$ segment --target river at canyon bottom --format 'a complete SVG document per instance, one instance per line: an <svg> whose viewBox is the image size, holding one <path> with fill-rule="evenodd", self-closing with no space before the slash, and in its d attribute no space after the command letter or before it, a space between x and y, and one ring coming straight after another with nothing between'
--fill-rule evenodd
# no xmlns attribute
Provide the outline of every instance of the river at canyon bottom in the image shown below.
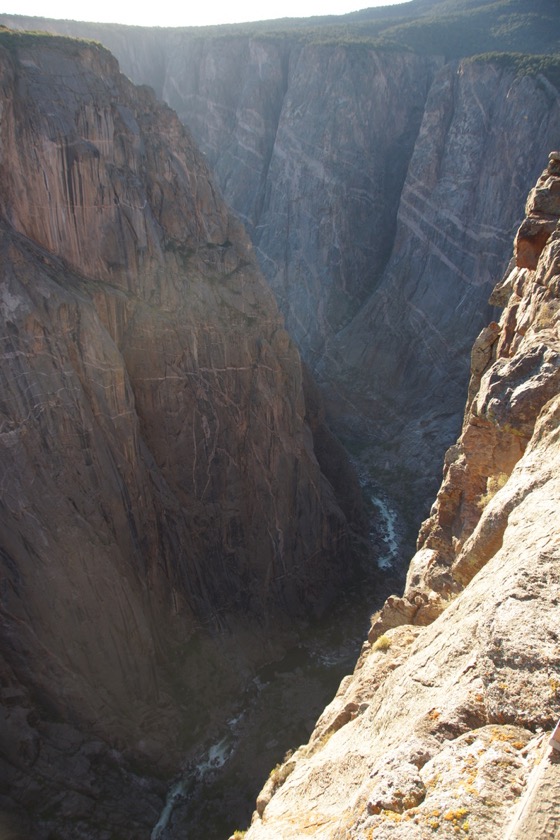
<svg viewBox="0 0 560 840"><path fill-rule="evenodd" d="M343 677L352 672L369 627L369 616L402 581L400 549L402 531L396 508L379 487L365 481L363 490L371 505L370 540L372 548L370 561L377 566L366 579L366 584L345 595L326 617L301 634L299 642L288 650L280 660L267 664L249 681L234 713L185 766L182 773L170 786L164 807L150 835L150 840L185 840L202 837L206 840L227 840L234 830L247 828L254 810L256 797L274 767L283 760L286 753L307 741L321 712L334 696Z"/></svg>

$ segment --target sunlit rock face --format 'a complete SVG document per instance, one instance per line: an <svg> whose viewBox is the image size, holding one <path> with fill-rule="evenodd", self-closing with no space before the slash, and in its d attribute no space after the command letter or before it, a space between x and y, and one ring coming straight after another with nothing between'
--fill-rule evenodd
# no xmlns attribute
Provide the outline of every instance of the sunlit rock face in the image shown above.
<svg viewBox="0 0 560 840"><path fill-rule="evenodd" d="M224 715L253 668L298 618L319 615L353 573L347 520L319 466L306 413L301 362L269 290L258 271L248 238L222 201L190 136L170 109L120 75L115 59L101 47L53 38L4 35L0 51L0 217L2 340L0 443L3 685L9 746L2 772L13 793L7 804L41 818L45 833L78 817L87 825L111 823L110 811L120 807L119 837L138 837L161 805L161 789L153 788L129 825L124 825L138 791L121 751L148 772L175 770L186 749ZM330 448L316 396L309 416L334 477L342 452ZM351 473L341 466L346 483L343 505L353 515L360 515ZM75 776L81 799L74 808L60 792ZM38 783L47 765L55 767L47 784ZM110 782L123 761L119 784Z"/></svg>
<svg viewBox="0 0 560 840"><path fill-rule="evenodd" d="M495 839L553 836L560 803L557 784L558 761L547 742L560 714L557 607L560 594L558 508L560 501L559 460L560 398L560 209L560 152L555 152L527 202L527 216L515 240L515 258L493 294L493 305L505 308L499 322L490 322L473 345L471 380L462 433L445 457L444 478L429 518L422 527L403 597L392 596L376 616L353 675L344 679L337 694L319 720L310 742L298 750L262 790L247 838L254 840L313 838L415 838L468 836ZM536 243L531 231L548 223L549 234ZM534 267L526 266L529 243Z"/></svg>

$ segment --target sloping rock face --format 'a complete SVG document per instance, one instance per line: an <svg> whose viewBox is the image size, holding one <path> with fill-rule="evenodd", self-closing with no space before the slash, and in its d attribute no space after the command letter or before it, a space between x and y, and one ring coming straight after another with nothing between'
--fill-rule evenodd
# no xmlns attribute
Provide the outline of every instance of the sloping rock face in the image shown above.
<svg viewBox="0 0 560 840"><path fill-rule="evenodd" d="M174 771L186 751L226 714L257 663L267 659L295 619L319 614L352 574L348 524L316 459L303 392L303 368L270 292L258 271L248 239L217 193L206 166L174 112L120 75L115 59L101 47L49 37L4 35L0 45L0 220L2 337L0 459L2 697L4 702L2 779L11 789L1 806L18 808L40 820L33 836L88 836L107 819L120 837L137 837L153 823L154 805L126 761L150 773ZM309 415L332 473L345 476L345 509L358 511L349 470L336 470L341 453L330 449L316 396ZM74 806L67 791L70 778L75 786Z"/></svg>
<svg viewBox="0 0 560 840"><path fill-rule="evenodd" d="M445 61L446 44L421 48L422 55L396 50L381 51L364 44L315 44L297 34L250 36L217 28L214 34L104 26L74 22L34 21L36 26L97 38L115 52L125 70L135 81L150 84L177 112L203 150L225 196L248 228L261 266L285 315L287 328L323 389L331 424L369 471L393 494L416 531L436 491L440 458L459 432L469 374L468 355L474 339L492 315L487 303L494 279L507 265L512 237L523 216L523 203L560 131L559 92L542 76L522 76L489 62ZM25 25L25 19L3 17L9 25Z"/></svg>
<svg viewBox="0 0 560 840"><path fill-rule="evenodd" d="M560 500L560 226L560 154L555 152L527 203L527 218L519 230L511 269L494 293L494 305L505 306L501 320L484 329L473 348L471 387L461 437L446 455L444 479L429 519L423 525L402 598L391 597L374 621L354 674L342 681L338 694L319 720L310 743L298 750L262 791L248 838L402 838L459 837L488 838L553 837L560 810L560 799L555 791L557 763L546 741L560 714L557 606L560 593L560 534L556 517ZM546 226L549 235L532 235Z"/></svg>
<svg viewBox="0 0 560 840"><path fill-rule="evenodd" d="M188 127L205 154L225 197L239 215L251 235L261 265L286 318L286 326L313 370L324 353L325 341L344 326L365 302L386 264L392 246L398 202L434 72L443 62L442 57L426 58L412 54L299 43L297 39L235 35L205 36L182 32L132 29L126 42L119 27L96 28L94 24L40 20L38 26L99 39L113 50L125 71L136 81L151 84ZM7 17L9 25L18 25L18 18ZM159 53L163 71L154 58Z"/></svg>
<svg viewBox="0 0 560 840"><path fill-rule="evenodd" d="M173 37L162 93L200 142L226 196L248 227L264 272L285 315L287 327L323 388L331 423L374 475L400 500L403 511L414 522L437 488L437 466L459 430L469 374L468 357L474 338L492 314L487 302L495 277L507 264L512 236L522 217L524 200L560 130L560 93L543 77L520 77L489 62L444 62L442 58L345 46L303 44L252 38L201 38L191 41Z"/></svg>

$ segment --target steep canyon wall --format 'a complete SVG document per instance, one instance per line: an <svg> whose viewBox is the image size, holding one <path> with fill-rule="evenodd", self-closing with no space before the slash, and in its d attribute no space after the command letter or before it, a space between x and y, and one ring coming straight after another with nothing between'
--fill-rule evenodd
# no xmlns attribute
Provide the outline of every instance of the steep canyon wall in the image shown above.
<svg viewBox="0 0 560 840"><path fill-rule="evenodd" d="M217 29L214 33L115 27L37 20L33 24L100 39L115 52L124 69L135 81L151 84L191 129L226 197L249 231L263 270L285 316L286 325L326 396L331 424L372 473L403 500L415 523L435 491L440 457L458 431L468 379L468 350L490 313L487 301L495 274L505 269L512 236L522 217L524 200L560 130L559 91L542 75L517 77L514 70L488 62L446 61L444 43L438 56L393 50L378 51L365 44L318 44L297 36L250 36ZM22 26L25 19L3 17L6 24Z"/></svg>
<svg viewBox="0 0 560 840"><path fill-rule="evenodd" d="M51 830L89 837L96 824L127 837L145 836L161 805L161 790L131 775L130 762L147 774L175 772L189 750L230 713L248 678L302 618L319 615L354 573L348 522L315 456L312 426L333 474L344 475L344 507L359 516L358 488L330 445L317 398L306 408L302 363L256 263L247 235L220 198L207 167L176 115L146 88L135 88L118 70L117 62L104 48L55 37L4 35L0 43L0 218L2 339L0 453L1 604L4 808L18 810L35 820L33 837L49 836Z"/></svg>
<svg viewBox="0 0 560 840"><path fill-rule="evenodd" d="M519 76L508 67L343 44L313 44L294 38L201 35L60 22L56 28L105 41L130 77L150 85L177 108L182 123L145 88L134 89L103 48L38 38L3 41L0 169L5 363L2 369L2 779L10 791L0 805L38 818L36 832L113 830L133 839L155 823L165 790L152 773L172 773L189 747L225 717L255 665L271 656L288 617L320 613L352 573L348 521L361 519L358 488L326 424L320 398L291 339L296 340L328 403L329 420L368 470L403 501L413 522L427 506L444 450L457 434L468 382L468 350L476 333L513 291L502 326L490 325L475 347L470 397L476 410L464 441L446 455L444 484L410 573L405 596L388 600L353 680L345 683L310 742L260 796L254 837L336 836L342 825L356 836L404 821L402 837L427 837L436 810L443 835L468 821L456 787L473 782L472 753L502 745L509 797L502 811L492 811L494 765L480 760L479 792L491 803L467 802L477 831L504 825L540 746L531 738L538 726L549 727L558 707L548 610L556 591L554 534L523 526L525 497L514 484L481 514L481 499L523 466L535 446L554 465L554 422L529 403L544 382L555 386L554 262L526 265L488 305L488 294L508 257L527 191L560 135L559 93L544 76ZM515 602L545 605L542 620L527 616L547 648L525 659L539 701L532 712L522 694L524 653L511 628L524 619ZM532 215L518 251L540 256L543 226ZM557 493L543 472L543 490L526 509L534 523ZM498 332L503 366L475 400L480 378L496 357ZM542 571L525 562L549 541ZM484 599L492 588L504 593L504 613ZM264 283L239 217L248 229L269 284ZM218 182L238 216L224 206L213 183ZM298 771L270 801L270 794L294 768ZM389 637L388 649L374 647L381 632ZM457 761L470 772L455 783ZM540 469L528 462L527 487Z"/></svg>

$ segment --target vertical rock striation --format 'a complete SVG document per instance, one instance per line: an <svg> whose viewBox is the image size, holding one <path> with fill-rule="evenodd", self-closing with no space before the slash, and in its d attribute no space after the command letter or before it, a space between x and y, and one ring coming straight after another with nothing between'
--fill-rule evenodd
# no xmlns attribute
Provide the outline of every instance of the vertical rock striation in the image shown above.
<svg viewBox="0 0 560 840"><path fill-rule="evenodd" d="M250 672L297 619L319 614L353 573L348 524L317 461L304 399L301 361L257 267L246 235L217 193L206 166L176 115L146 88L136 88L119 73L116 60L101 47L58 38L3 34L0 46L0 219L2 339L0 446L0 480L2 685L7 709L3 778L12 790L5 803L41 819L35 832L68 831L69 820L79 820L86 837L97 822L118 826L122 837L136 837L156 822L157 785L128 825L126 818L141 786L124 759L119 784L107 782L118 772L115 746L150 773L175 770L186 751L227 714ZM61 792L75 778L76 808ZM360 511L346 490L346 510ZM313 409L318 433L324 427L317 408Z"/></svg>
<svg viewBox="0 0 560 840"><path fill-rule="evenodd" d="M262 267L285 316L287 327L314 372L319 367L327 342L359 311L385 267L392 247L399 198L434 72L442 63L442 59L342 45L299 44L289 39L234 37L192 39L174 35L162 94L196 136L226 196L249 229Z"/></svg>
<svg viewBox="0 0 560 840"><path fill-rule="evenodd" d="M396 236L389 262L378 285L355 318L329 343L329 360L322 365L322 375L329 378L330 407L341 429L366 446L362 456L416 513L436 489L437 468L433 458L456 438L467 388L469 350L476 336L493 312L487 302L494 279L507 263L512 235L520 220L524 200L560 130L560 94L542 77L516 77L512 71L484 62L466 61L442 67L432 84L399 204Z"/></svg>

